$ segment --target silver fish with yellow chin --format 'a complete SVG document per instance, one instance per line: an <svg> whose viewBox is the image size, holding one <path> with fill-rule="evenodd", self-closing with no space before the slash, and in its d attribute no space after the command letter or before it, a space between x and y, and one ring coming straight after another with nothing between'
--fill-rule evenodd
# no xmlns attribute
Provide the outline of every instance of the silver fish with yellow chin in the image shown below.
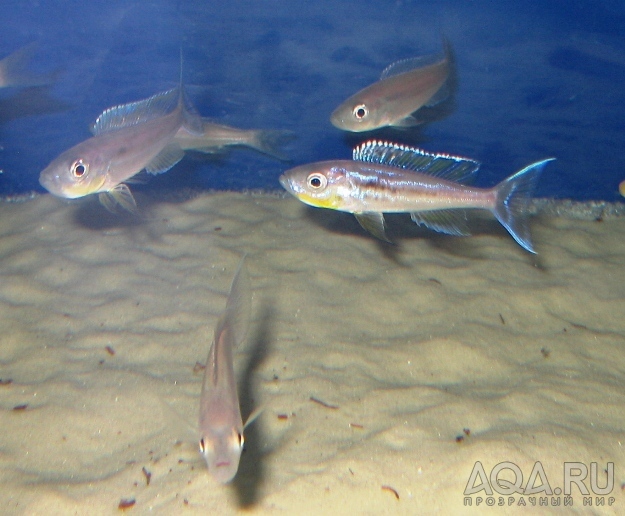
<svg viewBox="0 0 625 516"><path fill-rule="evenodd" d="M446 99L449 94L446 84L452 72L453 64L452 51L449 43L445 41L445 52L443 57L426 56L398 61L388 66L382 73L380 80L355 93L339 105L330 116L331 123L339 129L355 132L369 131L385 127L411 127L422 122L412 114L424 106L433 106Z"/></svg>
<svg viewBox="0 0 625 516"><path fill-rule="evenodd" d="M229 146L247 146L279 159L284 159L278 148L292 137L292 132L276 130L245 130L214 123L199 116L188 101L181 83L178 87L143 100L113 107L104 111L91 126L93 137L67 150L51 162L40 174L40 184L51 193L59 197L74 199L97 193L100 202L110 211L115 212L119 206L131 212L136 211L136 203L127 183L137 180L132 178L143 170L150 174L160 174L166 172L182 159L187 149L207 153L218 152Z"/></svg>
<svg viewBox="0 0 625 516"><path fill-rule="evenodd" d="M534 253L528 222L528 205L539 176L551 158L531 164L489 189L468 186L479 170L479 163L465 158L441 154L432 154L419 149L372 140L354 149L352 161L344 160L325 161L299 166L285 172L280 178L282 186L301 201L311 206L333 209L354 214L363 228L377 237L388 242L383 213L410 213L412 220L433 230L452 235L465 236L470 234L464 209L488 209L523 248Z"/></svg>
<svg viewBox="0 0 625 516"><path fill-rule="evenodd" d="M125 183L143 169L152 174L164 173L182 159L184 152L174 137L183 126L190 133L202 134L202 126L200 118L186 101L182 85L144 100L113 107L104 111L92 126L93 137L80 143L64 152L50 163L40 174L40 184L54 195L65 198L77 198L98 193L99 201L113 213L119 205L129 211L135 211L137 205L128 187Z"/></svg>

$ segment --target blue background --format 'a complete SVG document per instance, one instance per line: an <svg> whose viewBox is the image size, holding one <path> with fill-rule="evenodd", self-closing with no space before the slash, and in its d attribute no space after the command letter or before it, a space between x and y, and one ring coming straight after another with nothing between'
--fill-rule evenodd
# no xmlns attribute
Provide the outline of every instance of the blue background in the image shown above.
<svg viewBox="0 0 625 516"><path fill-rule="evenodd" d="M537 195L559 198L618 200L618 183L625 178L625 158L621 150L625 125L625 44L622 28L625 22L625 5L621 0L517 2L479 1L474 2L274 0L100 2L44 0L4 0L0 5L0 58L35 40L39 45L31 68L40 72L58 71L56 83L46 88L7 88L0 91L0 194L9 195L34 190L44 192L38 183L39 172L58 154L90 136L88 126L106 107L147 97L177 84L180 47L184 55L184 78L189 96L201 114L236 127L289 129L298 136L284 149L293 161L284 163L248 150L235 150L218 157L192 154L170 171L139 188L171 190L180 187L228 189L281 189L276 177L289 166L312 161L351 157L351 148L370 136L381 137L435 151L468 156L483 162L478 184L490 186L536 159L557 157L542 177ZM346 97L377 79L388 63L404 58L441 52L443 35L451 41L456 57L458 88L441 119L416 130L347 135L329 123L330 112Z"/></svg>

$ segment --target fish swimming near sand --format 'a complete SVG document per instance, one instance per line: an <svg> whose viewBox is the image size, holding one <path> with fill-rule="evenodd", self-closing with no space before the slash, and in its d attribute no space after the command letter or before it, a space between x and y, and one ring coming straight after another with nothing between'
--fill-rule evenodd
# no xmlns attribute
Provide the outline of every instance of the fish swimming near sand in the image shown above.
<svg viewBox="0 0 625 516"><path fill-rule="evenodd" d="M246 425L250 423L253 415L244 426L242 421L234 371L233 360L234 349L243 341L248 330L251 308L251 296L248 276L243 259L233 280L224 312L218 321L206 365L200 402L199 426L200 432L200 451L206 461L209 472L219 483L226 483L232 480L236 474L244 442L243 432Z"/></svg>
<svg viewBox="0 0 625 516"><path fill-rule="evenodd" d="M43 86L49 84L53 81L55 74L39 74L29 70L29 65L37 45L34 42L15 51L11 54L0 60L0 88L13 87L24 87Z"/></svg>
<svg viewBox="0 0 625 516"><path fill-rule="evenodd" d="M462 236L469 235L464 209L488 209L523 248L534 254L528 222L528 205L539 176L551 158L531 164L489 189L467 186L478 171L479 163L470 159L440 154L431 154L419 149L375 140L364 143L353 150L353 161L345 160L326 161L299 166L285 172L280 179L282 186L301 201L309 205L353 213L363 228L382 240L389 241L386 235L383 213L409 212L414 222L443 233Z"/></svg>
<svg viewBox="0 0 625 516"><path fill-rule="evenodd" d="M446 43L444 57L434 61L432 56L420 57L398 61L388 66L382 73L380 80L359 91L340 104L331 115L331 123L339 129L355 132L369 131L388 126L395 127L408 127L417 125L421 122L412 114L422 107L435 105L445 99L449 93L444 86L450 75L452 56L450 44Z"/></svg>
<svg viewBox="0 0 625 516"><path fill-rule="evenodd" d="M201 118L201 133L194 130L190 131L186 126L182 126L176 135L175 140L183 150L192 150L207 153L215 153L223 151L226 147L237 146L244 146L252 148L262 153L282 160L286 159L280 150L281 146L294 137L292 131L277 130L241 129L221 124L217 124L206 118Z"/></svg>
<svg viewBox="0 0 625 516"><path fill-rule="evenodd" d="M189 134L202 134L201 120L187 101L181 82L178 87L143 100L109 108L100 115L92 126L93 137L88 139L64 152L50 163L40 174L40 184L54 195L65 198L78 198L97 193L99 199L106 208L114 212L118 205L131 212L136 210L136 203L129 188L125 183L143 169L152 174L164 173L182 159L184 151L174 139L182 127Z"/></svg>

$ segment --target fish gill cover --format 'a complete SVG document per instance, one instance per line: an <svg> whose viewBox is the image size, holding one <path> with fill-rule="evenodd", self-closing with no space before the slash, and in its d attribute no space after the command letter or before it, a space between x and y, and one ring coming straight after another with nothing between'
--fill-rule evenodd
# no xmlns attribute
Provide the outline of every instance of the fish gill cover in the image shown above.
<svg viewBox="0 0 625 516"><path fill-rule="evenodd" d="M291 161L286 163L244 147L211 154L191 152L169 172L133 189L170 190L186 187L204 189L279 189L278 177L288 167L313 161L350 158L352 148L371 136L433 151L463 155L483 163L477 185L492 185L529 162L552 156L559 160L542 178L536 195L557 198L619 200L618 185L625 177L625 158L619 147L625 130L625 44L619 30L625 20L625 6L617 2L547 2L528 6L510 2L327 1L257 2L249 0L227 3L197 1L113 2L98 4L73 0L47 0L43 2L4 2L0 7L3 30L0 59L27 46L22 72L46 80L7 84L0 91L0 196L44 191L37 182L40 171L60 153L90 136L89 127L104 109L145 98L177 85L182 48L184 82L190 100L201 115L221 124L244 128L290 130L297 136L282 149ZM444 37L453 47L455 67L454 89L448 99L423 111L428 123L412 128L387 128L366 135L346 134L333 127L328 119L334 108L354 92L376 81L391 62L441 52Z"/></svg>

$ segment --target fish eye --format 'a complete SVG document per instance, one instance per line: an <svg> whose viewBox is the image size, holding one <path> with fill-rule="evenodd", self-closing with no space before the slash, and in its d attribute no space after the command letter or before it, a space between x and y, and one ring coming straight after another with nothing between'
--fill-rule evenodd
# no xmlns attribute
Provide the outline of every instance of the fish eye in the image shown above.
<svg viewBox="0 0 625 516"><path fill-rule="evenodd" d="M314 172L309 175L307 179L307 183L311 188L315 190L325 188L327 185L327 181L326 177L322 174L317 172Z"/></svg>
<svg viewBox="0 0 625 516"><path fill-rule="evenodd" d="M356 106L353 110L353 114L356 119L361 120L365 118L368 115L368 111L369 112L365 104L361 104Z"/></svg>
<svg viewBox="0 0 625 516"><path fill-rule="evenodd" d="M88 164L84 163L82 159L79 159L74 162L71 167L71 171L72 175L76 178L80 178L84 176L88 171Z"/></svg>
<svg viewBox="0 0 625 516"><path fill-rule="evenodd" d="M203 438L201 438L199 442L199 446L201 454L202 453L204 453L205 449L205 443Z"/></svg>

